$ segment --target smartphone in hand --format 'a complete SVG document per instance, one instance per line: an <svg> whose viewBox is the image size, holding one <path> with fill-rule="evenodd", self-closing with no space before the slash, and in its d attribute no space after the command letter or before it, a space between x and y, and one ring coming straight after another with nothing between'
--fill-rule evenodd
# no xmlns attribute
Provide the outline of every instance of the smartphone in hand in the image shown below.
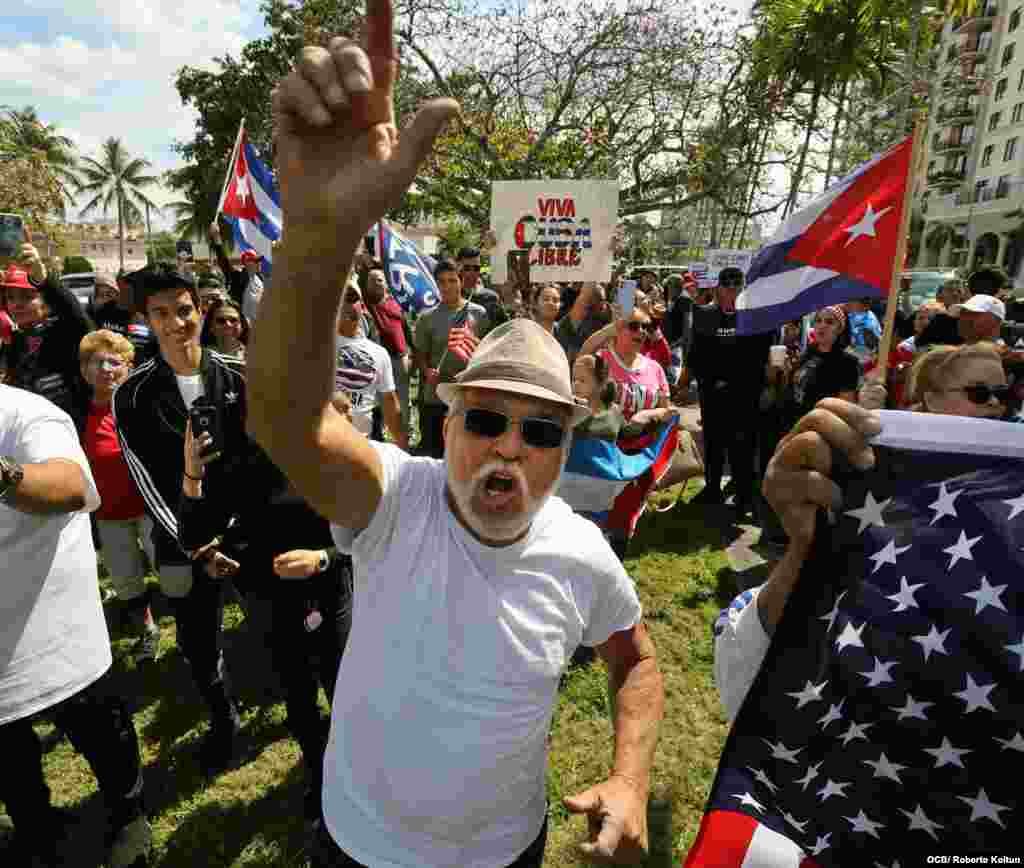
<svg viewBox="0 0 1024 868"><path fill-rule="evenodd" d="M0 213L0 265L5 266L16 259L22 245L26 240L25 228L21 216L11 213Z"/></svg>
<svg viewBox="0 0 1024 868"><path fill-rule="evenodd" d="M220 412L218 407L204 398L199 398L193 403L189 413L193 438L197 439L205 433L209 433L212 439L212 443L201 452L204 457L223 450L223 439L220 421Z"/></svg>

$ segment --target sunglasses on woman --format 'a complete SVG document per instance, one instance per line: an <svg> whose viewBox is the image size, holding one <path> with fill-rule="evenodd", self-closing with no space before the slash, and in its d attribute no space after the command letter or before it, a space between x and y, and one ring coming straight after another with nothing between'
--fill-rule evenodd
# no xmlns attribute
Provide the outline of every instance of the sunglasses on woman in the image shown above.
<svg viewBox="0 0 1024 868"><path fill-rule="evenodd" d="M1011 394L1011 387L1007 385L1000 385L992 386L984 384L959 387L950 391L961 391L965 393L969 401L978 405L984 405L989 403L992 397L996 398L999 403L1006 404Z"/></svg>
<svg viewBox="0 0 1024 868"><path fill-rule="evenodd" d="M465 429L470 433L489 439L496 439L505 433L512 422L518 421L523 441L531 447L549 449L561 447L565 437L565 427L557 421L536 417L524 417L516 419L498 411L482 408L468 408L463 411Z"/></svg>
<svg viewBox="0 0 1024 868"><path fill-rule="evenodd" d="M240 324L240 319L233 317L217 317L215 320L216 324L224 326L232 326Z"/></svg>
<svg viewBox="0 0 1024 868"><path fill-rule="evenodd" d="M627 325L630 331L637 332L642 330L652 334L656 327L653 322L644 323L639 321L630 321Z"/></svg>

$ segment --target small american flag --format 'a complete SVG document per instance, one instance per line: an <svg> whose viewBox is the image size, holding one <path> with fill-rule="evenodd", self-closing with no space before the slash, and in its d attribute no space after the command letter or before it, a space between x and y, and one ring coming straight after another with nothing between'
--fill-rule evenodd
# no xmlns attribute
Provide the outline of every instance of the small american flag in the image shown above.
<svg viewBox="0 0 1024 868"><path fill-rule="evenodd" d="M1009 422L885 412L875 470L843 479L844 499L833 528L821 517L815 545L727 741L699 834L686 860L687 868L758 866L923 866L929 855L1021 854L1024 771L1024 441Z"/></svg>
<svg viewBox="0 0 1024 868"><path fill-rule="evenodd" d="M469 305L465 304L456 314L451 323L448 336L448 351L460 358L464 363L468 362L479 343L479 339L473 330L474 322L469 316Z"/></svg>

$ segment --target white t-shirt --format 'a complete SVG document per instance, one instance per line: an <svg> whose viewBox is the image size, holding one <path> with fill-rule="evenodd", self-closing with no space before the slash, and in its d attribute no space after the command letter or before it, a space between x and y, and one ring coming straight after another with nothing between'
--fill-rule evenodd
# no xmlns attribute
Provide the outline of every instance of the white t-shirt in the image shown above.
<svg viewBox="0 0 1024 868"><path fill-rule="evenodd" d="M49 401L28 391L0 385L0 453L22 464L40 463L57 457L74 461L82 468L88 483L85 508L78 513L46 516L29 515L0 502L0 725L18 720L59 703L98 679L112 664L110 641L99 597L96 557L88 514L99 506L101 501L71 418Z"/></svg>
<svg viewBox="0 0 1024 868"><path fill-rule="evenodd" d="M351 402L353 424L362 434L369 435L372 429L372 412L377 403L377 395L396 391L390 357L383 347L364 337L349 338L339 335L336 339L336 372L335 389L347 393Z"/></svg>
<svg viewBox="0 0 1024 868"><path fill-rule="evenodd" d="M179 389L186 407L186 409L190 409L195 400L204 395L204 386L201 374L193 375L176 375Z"/></svg>
<svg viewBox="0 0 1024 868"><path fill-rule="evenodd" d="M380 868L499 868L513 862L538 836L545 814L546 745L560 678L578 644L596 646L640 621L641 608L633 583L595 525L577 515L560 499L552 496L538 514L525 539L498 549L480 544L453 516L445 499L446 467L443 461L411 457L393 445L374 443L384 469L384 495L368 527L359 534L332 525L336 545L354 558L354 602L352 629L340 668L325 759L323 805L327 828L340 847L357 861Z"/></svg>
<svg viewBox="0 0 1024 868"><path fill-rule="evenodd" d="M246 317L250 324L255 321L257 315L264 291L264 283L260 274L249 275L249 280L243 293L242 306L242 313Z"/></svg>

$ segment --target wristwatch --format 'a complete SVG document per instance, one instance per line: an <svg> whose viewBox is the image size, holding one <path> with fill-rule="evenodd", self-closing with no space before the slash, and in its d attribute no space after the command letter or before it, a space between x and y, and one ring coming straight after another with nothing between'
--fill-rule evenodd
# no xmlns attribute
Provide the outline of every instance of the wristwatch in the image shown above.
<svg viewBox="0 0 1024 868"><path fill-rule="evenodd" d="M321 550L319 554L318 569L318 573L324 573L328 568L330 560L327 550Z"/></svg>
<svg viewBox="0 0 1024 868"><path fill-rule="evenodd" d="M12 504L18 487L24 478L24 468L10 456L0 456L0 502L10 505Z"/></svg>

